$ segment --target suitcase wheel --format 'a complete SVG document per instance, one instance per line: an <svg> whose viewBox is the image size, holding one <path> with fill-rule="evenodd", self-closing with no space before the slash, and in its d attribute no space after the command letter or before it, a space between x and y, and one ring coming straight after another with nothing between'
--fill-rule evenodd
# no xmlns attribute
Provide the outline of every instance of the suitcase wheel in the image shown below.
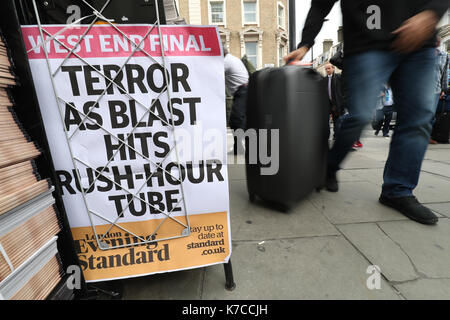
<svg viewBox="0 0 450 320"><path fill-rule="evenodd" d="M289 210L290 212L292 206L288 204L284 204L280 203L278 205L279 210L283 213L289 213Z"/></svg>

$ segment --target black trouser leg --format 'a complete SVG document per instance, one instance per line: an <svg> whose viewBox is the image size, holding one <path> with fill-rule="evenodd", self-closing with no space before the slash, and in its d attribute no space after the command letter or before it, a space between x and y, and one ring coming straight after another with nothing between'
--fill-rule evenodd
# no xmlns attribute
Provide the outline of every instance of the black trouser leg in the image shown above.
<svg viewBox="0 0 450 320"><path fill-rule="evenodd" d="M247 93L248 89L247 86L241 86L234 94L233 99L233 103L231 108L230 119L230 127L233 131L239 129L246 130L246 115ZM243 150L238 150L238 144L237 137L235 134L234 139L234 144L233 149L235 155ZM239 141L240 148L242 148L242 141Z"/></svg>
<svg viewBox="0 0 450 320"><path fill-rule="evenodd" d="M233 102L230 115L230 128L234 130L241 129L245 130L246 126L246 116L247 90L247 86L241 86L234 94L233 98Z"/></svg>
<svg viewBox="0 0 450 320"><path fill-rule="evenodd" d="M390 123L392 119L393 115L393 108L390 106L385 106L383 109L384 117L384 121L382 130L383 134L383 135L387 135L389 133L389 129Z"/></svg>

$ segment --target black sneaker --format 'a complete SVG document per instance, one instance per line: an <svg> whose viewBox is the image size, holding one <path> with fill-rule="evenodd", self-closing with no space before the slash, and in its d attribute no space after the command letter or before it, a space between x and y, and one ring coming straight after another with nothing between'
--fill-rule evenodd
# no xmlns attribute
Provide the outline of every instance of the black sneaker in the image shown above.
<svg viewBox="0 0 450 320"><path fill-rule="evenodd" d="M388 206L397 210L409 218L420 223L429 225L433 225L438 222L438 218L431 210L419 203L415 196L411 196L395 198L389 198L381 195L378 201L384 205Z"/></svg>
<svg viewBox="0 0 450 320"><path fill-rule="evenodd" d="M336 176L336 171L332 172L329 172L327 173L326 184L325 186L327 191L333 192L337 192L339 188L338 189L338 184Z"/></svg>

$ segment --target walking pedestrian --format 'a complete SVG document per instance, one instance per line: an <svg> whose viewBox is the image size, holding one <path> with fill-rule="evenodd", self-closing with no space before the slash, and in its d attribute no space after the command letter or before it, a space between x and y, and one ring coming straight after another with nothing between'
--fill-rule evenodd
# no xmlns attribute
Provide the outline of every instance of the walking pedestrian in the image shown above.
<svg viewBox="0 0 450 320"><path fill-rule="evenodd" d="M435 111L433 95L436 57L435 50L437 24L449 6L449 0L401 0L391 1L377 0L369 1L341 0L344 29L344 65L347 97L345 103L351 115L343 123L328 157L327 190L337 192L339 188L336 175L341 163L350 150L354 141L358 139L370 119L383 84L390 80L396 101L397 113L397 125L390 144L390 149L383 176L384 181L379 199L380 203L395 209L413 220L426 224L437 224L438 218L431 210L419 203L413 192L418 183L422 162L428 145L431 129L431 121ZM302 40L297 49L284 58L301 60L312 46L325 18L331 10L336 0L313 0L303 29Z"/></svg>
<svg viewBox="0 0 450 320"><path fill-rule="evenodd" d="M394 100L392 90L389 84L384 84L381 100L382 107L380 111L378 110L376 111L381 113L381 117L379 117L379 120L376 126L375 135L378 135L381 129L384 137L389 137L390 125L393 116L394 104Z"/></svg>
<svg viewBox="0 0 450 320"><path fill-rule="evenodd" d="M324 79L325 85L327 89L327 95L329 99L330 106L329 110L333 123L333 139L335 139L337 131L339 130L340 124L340 117L345 113L343 105L342 79L340 74L335 73L335 67L330 62L325 66L325 70L327 74Z"/></svg>
<svg viewBox="0 0 450 320"><path fill-rule="evenodd" d="M344 83L345 85L344 76L344 58L343 43L340 43L337 48L335 55L330 59L330 63L333 64L342 70L341 77L341 89L343 97L343 102L342 103L344 106L340 108L342 113L339 118L338 125L338 130L342 124L342 123L349 115L348 109L346 107L345 109L345 88ZM358 137L358 140L353 143L351 151L356 151L361 148L363 147L363 145L359 139Z"/></svg>
<svg viewBox="0 0 450 320"><path fill-rule="evenodd" d="M439 49L441 42L440 36L439 38L438 36L436 44L436 56L437 56L435 68L435 102L436 112L434 116L432 122L434 130L435 128L437 114L441 114L441 110L437 107L440 105L445 105L445 95L448 88L448 78L449 58L447 53ZM432 136L429 140L430 144L437 144L438 142Z"/></svg>
<svg viewBox="0 0 450 320"><path fill-rule="evenodd" d="M224 57L225 79L227 89L232 96L233 94L233 101L231 109L229 125L233 132L238 129L246 130L246 102L247 98L249 74L242 60L230 54L226 48L224 48ZM233 150L234 154L240 153L244 153L243 141L237 141L237 136L234 134L234 145Z"/></svg>

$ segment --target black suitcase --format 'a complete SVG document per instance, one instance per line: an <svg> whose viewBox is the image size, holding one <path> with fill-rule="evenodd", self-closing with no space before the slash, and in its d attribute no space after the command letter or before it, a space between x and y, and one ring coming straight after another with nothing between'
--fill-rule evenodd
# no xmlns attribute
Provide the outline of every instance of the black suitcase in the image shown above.
<svg viewBox="0 0 450 320"><path fill-rule="evenodd" d="M431 135L432 139L440 143L449 143L450 135L450 113L448 112L443 112L436 117L436 121L433 126L432 134Z"/></svg>
<svg viewBox="0 0 450 320"><path fill-rule="evenodd" d="M254 201L255 196L274 204L283 211L287 211L299 200L303 198L315 189L319 189L324 185L326 173L326 158L328 151L328 134L329 104L322 76L312 69L298 66L287 66L279 68L267 68L256 72L251 75L249 82L247 105L247 134L253 129L266 129L270 130L279 129L279 168L277 173L273 175L261 175L261 169L268 166L261 163L258 155L258 161L251 163L249 155L251 148L256 148L259 156L261 136L257 133L257 146L249 145L249 139L246 139L246 166L247 184L250 201ZM275 141L267 139L268 151Z"/></svg>

